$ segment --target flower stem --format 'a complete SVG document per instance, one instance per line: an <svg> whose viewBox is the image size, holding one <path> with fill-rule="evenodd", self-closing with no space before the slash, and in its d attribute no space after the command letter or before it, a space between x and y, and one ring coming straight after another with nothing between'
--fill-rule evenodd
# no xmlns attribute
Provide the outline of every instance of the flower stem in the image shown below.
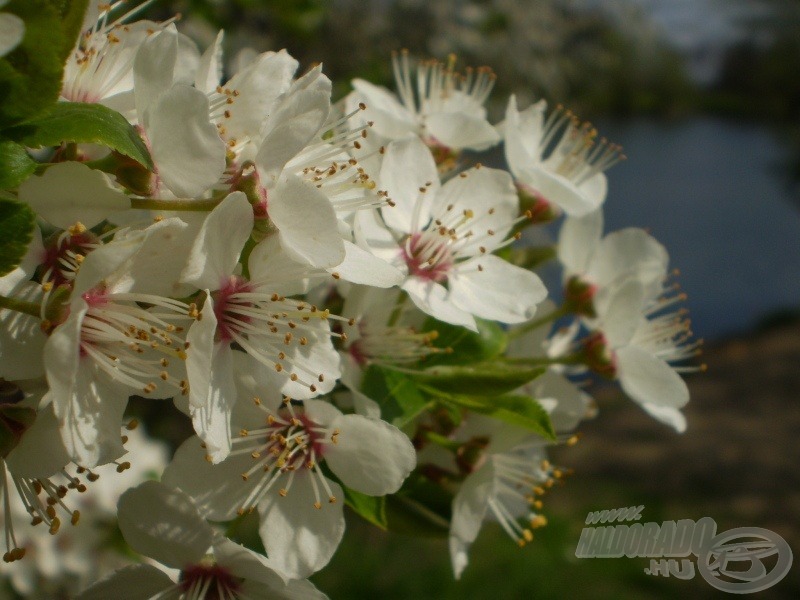
<svg viewBox="0 0 800 600"><path fill-rule="evenodd" d="M131 198L131 208L135 209L154 210L177 211L210 212L224 199L207 199L203 200L187 199L165 199L143 198Z"/></svg>
<svg viewBox="0 0 800 600"><path fill-rule="evenodd" d="M509 340L515 339L542 326L552 322L570 313L569 311L564 305L547 314L538 317L516 328L509 330L508 335Z"/></svg>
<svg viewBox="0 0 800 600"><path fill-rule="evenodd" d="M572 354L554 358L546 357L524 358L503 358L503 362L511 365L532 366L565 365L583 364L583 357L578 354Z"/></svg>
<svg viewBox="0 0 800 600"><path fill-rule="evenodd" d="M388 327L394 327L398 322L403 310L407 294L401 290L396 300L395 306L389 318Z"/></svg>
<svg viewBox="0 0 800 600"><path fill-rule="evenodd" d="M442 435L432 431L426 431L424 434L426 440L450 451L455 452L461 447L462 443L450 439Z"/></svg>
<svg viewBox="0 0 800 600"><path fill-rule="evenodd" d="M17 299L0 296L0 308L11 310L30 315L37 318L40 318L40 308L38 304Z"/></svg>

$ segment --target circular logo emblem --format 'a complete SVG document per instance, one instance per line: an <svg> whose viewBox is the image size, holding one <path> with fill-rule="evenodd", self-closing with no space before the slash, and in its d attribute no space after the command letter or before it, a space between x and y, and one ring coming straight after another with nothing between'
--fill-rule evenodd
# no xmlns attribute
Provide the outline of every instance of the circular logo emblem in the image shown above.
<svg viewBox="0 0 800 600"><path fill-rule="evenodd" d="M752 593L764 590L776 584L789 572L793 559L793 554L787 542L779 535L769 530L755 527L741 527L722 532L710 540L707 547L700 552L697 563L698 571L709 584L718 589L728 593L741 594Z"/></svg>

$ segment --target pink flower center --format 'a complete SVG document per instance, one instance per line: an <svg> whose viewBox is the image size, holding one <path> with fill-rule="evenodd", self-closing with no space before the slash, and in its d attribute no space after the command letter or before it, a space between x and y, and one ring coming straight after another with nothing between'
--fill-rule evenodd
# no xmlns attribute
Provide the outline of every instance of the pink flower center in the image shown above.
<svg viewBox="0 0 800 600"><path fill-rule="evenodd" d="M431 281L442 282L447 279L448 273L455 263L454 257L449 247L450 239L447 235L447 231L443 234L438 230L415 233L408 237L402 248L402 256L407 265L410 275Z"/></svg>
<svg viewBox="0 0 800 600"><path fill-rule="evenodd" d="M46 245L43 259L40 268L42 283L51 282L57 287L62 285L71 284L80 265L86 255L98 245L97 238L89 231L77 226L50 240Z"/></svg>
<svg viewBox="0 0 800 600"><path fill-rule="evenodd" d="M180 587L185 594L196 593L205 588L204 600L225 600L235 596L241 587L241 580L235 577L225 568L217 564L202 564L192 565L183 570L180 577Z"/></svg>
<svg viewBox="0 0 800 600"><path fill-rule="evenodd" d="M230 341L234 339L233 330L242 324L248 324L252 323L252 317L247 314L247 310L253 308L253 303L236 296L237 294L253 292L252 285L241 277L231 276L224 283L217 292L213 293L214 311L217 321L217 333L221 341Z"/></svg>

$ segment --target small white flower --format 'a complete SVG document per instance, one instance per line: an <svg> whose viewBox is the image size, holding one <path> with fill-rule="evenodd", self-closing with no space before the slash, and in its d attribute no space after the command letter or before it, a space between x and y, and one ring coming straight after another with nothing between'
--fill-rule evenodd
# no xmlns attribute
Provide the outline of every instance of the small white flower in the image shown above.
<svg viewBox="0 0 800 600"><path fill-rule="evenodd" d="M128 0L120 0L98 6L92 0L87 8L84 25L90 27L80 35L76 45L66 62L61 93L63 99L74 102L101 103L124 114L132 112L134 107L133 79L133 67L136 56L142 44L149 36L166 28L175 18L160 24L150 21L125 22L145 7L150 1L136 6L114 21L109 23L109 14L116 8L125 5Z"/></svg>
<svg viewBox="0 0 800 600"><path fill-rule="evenodd" d="M100 600L113 597L148 598L175 598L181 600L199 600L263 598L325 600L325 596L306 580L291 580L269 560L221 536L205 522L190 498L179 490L171 489L157 482L148 481L122 495L119 504L119 525L125 539L134 550L170 568L180 570L178 581L174 581L160 569L149 565L138 565L125 568L94 584L78 596L78 600Z"/></svg>
<svg viewBox="0 0 800 600"><path fill-rule="evenodd" d="M491 518L497 521L508 535L521 547L533 539L532 529L545 525L547 521L541 513L542 502L537 498L563 474L547 460L545 452L547 441L522 429L480 415L470 414L456 433L454 438L470 449L454 461L451 453L443 458L435 447L428 456L448 469L467 473L453 500L449 542L453 571L458 580L467 564L469 548L477 537L485 519ZM422 454L419 461L425 461Z"/></svg>
<svg viewBox="0 0 800 600"><path fill-rule="evenodd" d="M298 278L303 272L289 268L289 273L267 272L261 280L248 280L236 274L239 255L252 230L253 212L242 192L233 192L207 218L191 251L183 276L183 280L205 290L206 296L201 312L187 334L189 349L186 364L190 388L190 410L196 431L209 446L209 453L215 462L222 460L230 449L229 430L231 409L236 401L234 370L234 354L244 354L232 347L237 346L247 354L239 358L249 361L249 368L256 370L268 386L296 398L310 398L331 390L339 376L338 357L331 342L332 333L328 321L333 315L308 303L288 298L274 291L273 281L280 283L283 276ZM259 272L253 269L251 274L258 278Z"/></svg>
<svg viewBox="0 0 800 600"><path fill-rule="evenodd" d="M373 130L388 141L419 135L442 163L463 149L484 150L496 144L501 138L486 119L485 103L494 85L494 75L489 68L468 69L464 76L454 70L455 58L451 56L447 63L435 61L420 61L414 74L407 52L392 57L398 96L359 78L352 82L355 90L347 99L348 110L353 111L361 102L367 105L363 120L374 122Z"/></svg>
<svg viewBox="0 0 800 600"><path fill-rule="evenodd" d="M143 41L135 57L133 72L136 116L149 147L156 168L157 182L161 182L176 196L194 198L202 195L219 181L225 169L226 147L211 119L211 108L206 94L182 81L180 69L180 35L172 24Z"/></svg>
<svg viewBox="0 0 800 600"><path fill-rule="evenodd" d="M607 191L607 181L603 172L624 158L619 147L609 143L604 139L596 142L597 131L588 123L581 124L571 113L558 108L545 119L546 102L542 100L521 113L517 111L516 98L512 95L509 102L503 127L506 159L521 191L534 198L559 207L570 215L581 216L597 209L605 199Z"/></svg>
<svg viewBox="0 0 800 600"><path fill-rule="evenodd" d="M476 330L474 316L506 323L517 323L527 320L547 292L538 276L492 255L497 250L513 242L517 236L508 237L514 225L528 217L518 217L518 203L508 174L496 169L474 168L440 185L433 160L418 138L392 142L387 149L381 171L380 184L387 189L395 204L381 209L382 223L376 214L365 211L356 216L356 233L372 252L407 273L402 287L419 309L440 320Z"/></svg>
<svg viewBox="0 0 800 600"><path fill-rule="evenodd" d="M589 318L599 312L603 312L610 293L613 288L629 277L636 278L644 287L644 292L648 297L658 295L667 272L669 257L664 247L643 229L628 228L613 232L603 237L603 214L598 210L581 217L569 217L564 221L559 236L557 251L558 257L564 267L565 299L571 310Z"/></svg>
<svg viewBox="0 0 800 600"><path fill-rule="evenodd" d="M326 477L320 467L323 462L343 484L364 494L378 496L396 492L416 464L415 450L404 433L383 421L354 414L343 414L328 402L307 399L300 406L278 398L266 398L248 406L237 405L238 417L234 419L234 432L239 431L229 458L217 465L210 465L195 440L189 440L179 449L164 476L165 483L182 489L191 495L205 515L212 520L227 520L257 507L261 518L260 532L270 561L292 577L305 577L325 566L338 546L344 531L343 492L340 486Z"/></svg>
<svg viewBox="0 0 800 600"><path fill-rule="evenodd" d="M681 433L686 429L685 419L679 411L689 400L689 390L678 372L702 371L702 367L672 366L670 362L682 362L697 355L699 342L691 342L689 325L681 312L666 313L662 312L670 304L683 299L682 295L667 297L648 298L640 281L632 277L615 287L596 323L597 331L584 341L584 353L592 369L618 379L625 394L642 406L653 417L671 426Z"/></svg>
<svg viewBox="0 0 800 600"><path fill-rule="evenodd" d="M128 396L136 392L163 398L188 391L181 364L185 358L182 322L189 321L190 307L179 301L148 293L138 293L138 289L163 286L163 281L149 282L148 277L159 278L162 274L136 268L139 258L147 265L153 251L157 256L172 249L169 243L173 234L184 226L178 220L164 220L149 229L105 245L90 252L82 262L76 278L66 319L54 329L44 347L44 361L50 390L45 399L52 402L61 426L62 438L69 453L79 465L91 467L110 461L124 453L119 438L119 427ZM151 310L142 309L137 303L153 305Z"/></svg>

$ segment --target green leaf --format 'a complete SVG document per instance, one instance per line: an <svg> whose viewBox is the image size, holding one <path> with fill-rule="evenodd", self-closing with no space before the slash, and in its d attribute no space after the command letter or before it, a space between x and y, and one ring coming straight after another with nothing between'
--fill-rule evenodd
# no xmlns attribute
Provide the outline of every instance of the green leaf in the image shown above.
<svg viewBox="0 0 800 600"><path fill-rule="evenodd" d="M526 395L509 394L491 397L439 393L434 390L430 390L437 398L446 403L452 404L471 411L486 415L504 422L524 428L552 441L556 440L556 434L549 416L542 406L534 399Z"/></svg>
<svg viewBox="0 0 800 600"><path fill-rule="evenodd" d="M105 146L129 157L152 170L153 164L146 146L134 127L119 113L102 105L66 102L60 102L44 115L34 120L27 121L7 131L6 134L26 146L31 147L58 146L63 142L93 143Z"/></svg>
<svg viewBox="0 0 800 600"><path fill-rule="evenodd" d="M27 204L6 200L0 200L0 277L6 275L19 265L26 253L31 240L36 218L34 213Z"/></svg>
<svg viewBox="0 0 800 600"><path fill-rule="evenodd" d="M448 535L451 516L451 511L453 496L440 486L432 482L418 473L412 473L398 493L386 497L386 513L389 531L425 537L444 537Z"/></svg>
<svg viewBox="0 0 800 600"><path fill-rule="evenodd" d="M480 319L476 319L478 329L477 333L458 326L442 322L429 317L422 326L422 332L436 331L439 335L433 342L434 347L452 349L452 353L430 354L425 360L425 365L456 364L465 364L488 361L500 355L505 351L508 340L505 330L495 322Z"/></svg>
<svg viewBox="0 0 800 600"><path fill-rule="evenodd" d="M406 426L417 416L428 407L428 401L421 393L416 383L410 379L408 375L376 365L371 365L365 371L362 384L362 392L375 401L380 405L383 419L399 428Z"/></svg>
<svg viewBox="0 0 800 600"><path fill-rule="evenodd" d="M431 367L415 373L409 377L414 381L447 393L458 393L479 396L495 396L512 391L540 376L545 371L545 367L523 367L496 362L467 365L446 365Z"/></svg>
<svg viewBox="0 0 800 600"><path fill-rule="evenodd" d="M61 89L64 64L62 53L65 42L59 11L48 0L13 0L1 10L18 15L25 23L25 34L19 46L0 59L0 130L35 116L42 112L57 101Z"/></svg>
<svg viewBox="0 0 800 600"><path fill-rule="evenodd" d="M385 497L375 497L366 495L342 485L345 495L345 503L355 512L370 523L382 529L386 530L388 526L385 507Z"/></svg>
<svg viewBox="0 0 800 600"><path fill-rule="evenodd" d="M89 0L50 0L60 5L61 22L62 30L64 34L64 42L61 52L62 61L66 61L70 53L76 45L80 34L84 16Z"/></svg>
<svg viewBox="0 0 800 600"><path fill-rule="evenodd" d="M26 151L25 148L14 142L7 140L2 140L0 143L0 189L14 189L36 170L36 162L32 160Z"/></svg>

